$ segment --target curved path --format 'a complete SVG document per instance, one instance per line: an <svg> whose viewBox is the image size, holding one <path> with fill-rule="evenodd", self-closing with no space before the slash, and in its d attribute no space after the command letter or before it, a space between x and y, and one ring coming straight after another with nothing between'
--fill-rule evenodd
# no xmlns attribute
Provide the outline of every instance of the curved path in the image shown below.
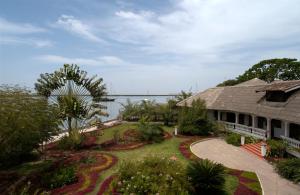
<svg viewBox="0 0 300 195"><path fill-rule="evenodd" d="M272 166L266 161L257 157L241 148L237 147L227 144L224 140L220 139L211 139L209 140L201 141L191 146L191 150L194 154L200 158L205 158L221 163L226 166L230 168L236 169L256 172L261 182L262 187L265 195L300 195L300 186L280 177L274 170Z"/></svg>

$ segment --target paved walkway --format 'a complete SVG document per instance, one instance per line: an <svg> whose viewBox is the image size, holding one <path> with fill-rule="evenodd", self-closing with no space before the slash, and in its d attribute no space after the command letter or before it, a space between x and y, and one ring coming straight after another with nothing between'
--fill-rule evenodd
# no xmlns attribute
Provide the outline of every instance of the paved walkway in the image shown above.
<svg viewBox="0 0 300 195"><path fill-rule="evenodd" d="M230 168L236 169L256 172L261 181L262 186L265 195L300 195L300 186L280 177L274 170L272 166L266 160L260 159L256 156L244 150L244 149L227 144L224 140L218 139L211 139L194 144L191 148L192 152L196 155L201 158L205 158L221 163Z"/></svg>

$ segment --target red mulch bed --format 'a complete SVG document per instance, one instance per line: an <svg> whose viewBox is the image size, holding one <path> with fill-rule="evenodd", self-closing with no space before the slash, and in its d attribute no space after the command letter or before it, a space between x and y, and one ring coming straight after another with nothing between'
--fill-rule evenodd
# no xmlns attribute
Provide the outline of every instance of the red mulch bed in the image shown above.
<svg viewBox="0 0 300 195"><path fill-rule="evenodd" d="M101 195L105 193L109 188L112 182L116 177L115 175L112 175L110 176L104 180L100 187L99 191L98 191L97 195ZM113 189L112 195L117 195L117 193L115 189Z"/></svg>
<svg viewBox="0 0 300 195"><path fill-rule="evenodd" d="M77 163L84 157L88 157L88 156L96 158L96 162L94 162L90 164L80 164L77 170L78 174L78 180L76 183L69 185L64 186L60 188L55 189L51 191L51 194L62 194L66 193L71 194L85 194L93 191L96 185L97 180L99 177L100 173L116 164L118 158L110 154L104 154L92 152L88 152L86 155L83 151L79 153L73 154L63 162L66 164L72 164Z"/></svg>
<svg viewBox="0 0 300 195"><path fill-rule="evenodd" d="M229 173L230 175L235 176L238 178L239 182L239 184L234 194L235 195L259 195L258 193L247 187L247 184L253 183L258 181L242 176L242 173L245 171L237 170L231 170Z"/></svg>

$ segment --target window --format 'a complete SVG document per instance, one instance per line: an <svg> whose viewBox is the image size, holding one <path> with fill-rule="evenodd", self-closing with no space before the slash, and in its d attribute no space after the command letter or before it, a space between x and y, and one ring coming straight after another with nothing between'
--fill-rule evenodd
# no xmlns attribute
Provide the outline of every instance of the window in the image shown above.
<svg viewBox="0 0 300 195"><path fill-rule="evenodd" d="M286 93L282 91L267 91L266 94L266 100L272 102L286 102L291 95L292 94L291 92L287 93Z"/></svg>

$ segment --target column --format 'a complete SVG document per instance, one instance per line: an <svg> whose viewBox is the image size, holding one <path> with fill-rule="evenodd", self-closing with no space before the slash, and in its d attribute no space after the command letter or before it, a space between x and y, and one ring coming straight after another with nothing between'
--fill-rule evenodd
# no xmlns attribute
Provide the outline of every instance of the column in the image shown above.
<svg viewBox="0 0 300 195"><path fill-rule="evenodd" d="M252 115L252 124L251 133L253 133L253 128L256 128L256 116L254 115Z"/></svg>
<svg viewBox="0 0 300 195"><path fill-rule="evenodd" d="M284 136L287 137L289 137L289 129L290 125L289 122L285 121L284 122L284 128L285 132Z"/></svg>
<svg viewBox="0 0 300 195"><path fill-rule="evenodd" d="M271 119L269 118L267 118L267 139L270 139L271 137Z"/></svg>
<svg viewBox="0 0 300 195"><path fill-rule="evenodd" d="M218 114L217 119L219 121L221 121L221 111L218 110L217 113Z"/></svg>
<svg viewBox="0 0 300 195"><path fill-rule="evenodd" d="M254 115L252 115L252 127L255 128L256 128L256 116Z"/></svg>
<svg viewBox="0 0 300 195"><path fill-rule="evenodd" d="M235 113L235 123L238 124L239 124L239 113Z"/></svg>

